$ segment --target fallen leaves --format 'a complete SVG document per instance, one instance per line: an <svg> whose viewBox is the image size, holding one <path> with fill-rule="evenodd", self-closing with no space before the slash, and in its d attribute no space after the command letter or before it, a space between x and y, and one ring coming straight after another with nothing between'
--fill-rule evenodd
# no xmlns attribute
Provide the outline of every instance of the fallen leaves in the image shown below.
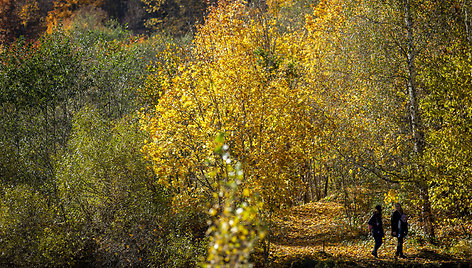
<svg viewBox="0 0 472 268"><path fill-rule="evenodd" d="M394 259L396 247L396 238L390 236L384 237L384 242L379 251L379 258L375 259L371 254L374 243L373 238L362 233L351 232L343 217L344 213L342 205L334 202L316 202L291 208L281 212L274 222L271 256L274 266L286 266L304 260L320 262L334 262L347 266L358 266L362 267L407 265L430 265L453 264L462 263L458 259L430 245L417 246L412 238L407 238L404 244L404 251L408 259ZM388 233L388 222L384 222Z"/></svg>

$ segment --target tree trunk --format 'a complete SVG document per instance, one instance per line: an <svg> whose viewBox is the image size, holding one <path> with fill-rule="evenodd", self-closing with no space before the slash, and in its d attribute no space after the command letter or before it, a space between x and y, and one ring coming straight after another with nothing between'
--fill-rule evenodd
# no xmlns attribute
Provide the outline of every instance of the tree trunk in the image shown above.
<svg viewBox="0 0 472 268"><path fill-rule="evenodd" d="M324 187L324 196L322 197L327 197L328 192L329 176L329 170L327 170L327 171L326 175L327 174Z"/></svg>
<svg viewBox="0 0 472 268"><path fill-rule="evenodd" d="M464 21L466 33L466 37L468 42L471 43L472 41L472 30L470 29L471 27L470 15L469 6L469 0L466 0L463 5ZM469 61L469 63L472 59L472 55L469 53L468 57ZM472 78L472 69L471 67L470 74Z"/></svg>
<svg viewBox="0 0 472 268"><path fill-rule="evenodd" d="M424 231L429 237L432 241L435 237L435 231L433 223L433 216L431 208L431 203L429 197L428 187L426 185L420 187L420 195L423 201L422 208L422 215L424 227Z"/></svg>
<svg viewBox="0 0 472 268"><path fill-rule="evenodd" d="M404 0L405 16L405 25L407 32L407 61L408 67L407 88L409 99L410 128L412 133L413 139L414 151L420 161L422 157L425 147L425 142L424 133L421 124L421 118L419 113L417 99L416 76L416 68L415 64L416 50L414 43L413 22L411 15L410 0ZM435 237L431 207L428 190L428 184L424 177L424 173L421 167L416 164L416 175L420 188L420 195L423 200L422 212L422 216L424 223L424 232L431 238Z"/></svg>
<svg viewBox="0 0 472 268"><path fill-rule="evenodd" d="M471 27L470 17L469 10L469 0L465 1L463 5L464 21L466 33L466 37L468 41L468 42L472 42L472 35L470 27Z"/></svg>

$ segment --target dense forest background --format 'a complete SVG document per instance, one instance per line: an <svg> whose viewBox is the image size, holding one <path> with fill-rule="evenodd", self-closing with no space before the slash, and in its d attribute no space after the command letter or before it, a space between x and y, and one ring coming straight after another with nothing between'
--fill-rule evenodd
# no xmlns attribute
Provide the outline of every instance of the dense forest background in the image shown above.
<svg viewBox="0 0 472 268"><path fill-rule="evenodd" d="M384 206L384 223L388 234L390 213L393 203L400 202L410 218L409 247L435 253L436 260L461 264L472 259L472 36L471 3L467 0L364 0L360 1L328 0L207 1L165 0L94 1L90 0L0 0L0 266L122 266L193 267L201 264L222 265L290 266L306 258L334 266L347 259L359 261L354 250L371 250L366 223L375 204ZM315 248L319 236L304 237L293 259L284 263L280 258L281 240L286 244L295 227L301 224L315 232L331 229L321 242L323 255L306 252ZM341 243L326 254L325 242ZM386 264L375 262L365 266Z"/></svg>
<svg viewBox="0 0 472 268"><path fill-rule="evenodd" d="M27 0L23 1L9 0L3 0L0 4L0 43L9 43L21 36L29 40L35 40L46 31L50 33L58 26L70 27L72 21L76 21L75 17L79 16L88 17L92 16L97 19L89 23L95 23L112 19L135 34L149 34L157 30L167 32L177 36L186 34L195 30L195 25L202 22L208 5L214 4L214 1L158 0L125 0L121 1L109 0Z"/></svg>

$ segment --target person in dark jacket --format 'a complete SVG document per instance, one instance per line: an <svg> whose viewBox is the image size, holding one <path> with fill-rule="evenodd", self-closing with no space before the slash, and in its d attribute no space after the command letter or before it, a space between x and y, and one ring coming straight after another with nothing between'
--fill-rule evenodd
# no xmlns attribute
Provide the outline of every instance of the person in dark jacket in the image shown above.
<svg viewBox="0 0 472 268"><path fill-rule="evenodd" d="M374 238L375 243L374 246L374 250L372 251L372 255L377 258L378 249L379 249L383 242L382 240L384 236L383 224L382 223L382 209L380 205L376 205L375 210L374 209L372 217L370 218L368 222L369 230L371 230Z"/></svg>
<svg viewBox="0 0 472 268"><path fill-rule="evenodd" d="M407 234L407 227L408 227L406 214L404 214L400 204L396 202L395 207L395 209L391 216L391 227L392 235L393 237L397 237L397 247L395 255L395 257L405 258L404 254L403 253L403 241Z"/></svg>

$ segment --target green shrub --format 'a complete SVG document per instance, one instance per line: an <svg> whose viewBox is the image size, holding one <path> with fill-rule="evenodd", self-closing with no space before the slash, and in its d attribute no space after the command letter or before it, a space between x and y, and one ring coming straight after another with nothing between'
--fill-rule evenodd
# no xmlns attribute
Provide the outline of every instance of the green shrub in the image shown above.
<svg viewBox="0 0 472 268"><path fill-rule="evenodd" d="M115 122L105 119L96 109L86 108L75 116L74 125L68 149L58 160L56 168L60 202L64 209L68 224L79 229L79 235L90 229L89 235L96 247L85 259L97 265L112 266L137 266L142 265L179 267L196 263L198 256L202 252L199 239L191 228L201 225L201 221L191 213L180 216L170 209L170 196L167 191L157 184L157 178L140 152L145 135L138 130L132 118Z"/></svg>
<svg viewBox="0 0 472 268"><path fill-rule="evenodd" d="M45 226L49 226L53 222L54 216L53 210L48 205L48 201L45 197L30 186L22 184L15 186L11 186L3 184L0 189L1 193L0 206L0 264L7 265L21 266L36 265L43 263L46 259L37 250L41 242Z"/></svg>

